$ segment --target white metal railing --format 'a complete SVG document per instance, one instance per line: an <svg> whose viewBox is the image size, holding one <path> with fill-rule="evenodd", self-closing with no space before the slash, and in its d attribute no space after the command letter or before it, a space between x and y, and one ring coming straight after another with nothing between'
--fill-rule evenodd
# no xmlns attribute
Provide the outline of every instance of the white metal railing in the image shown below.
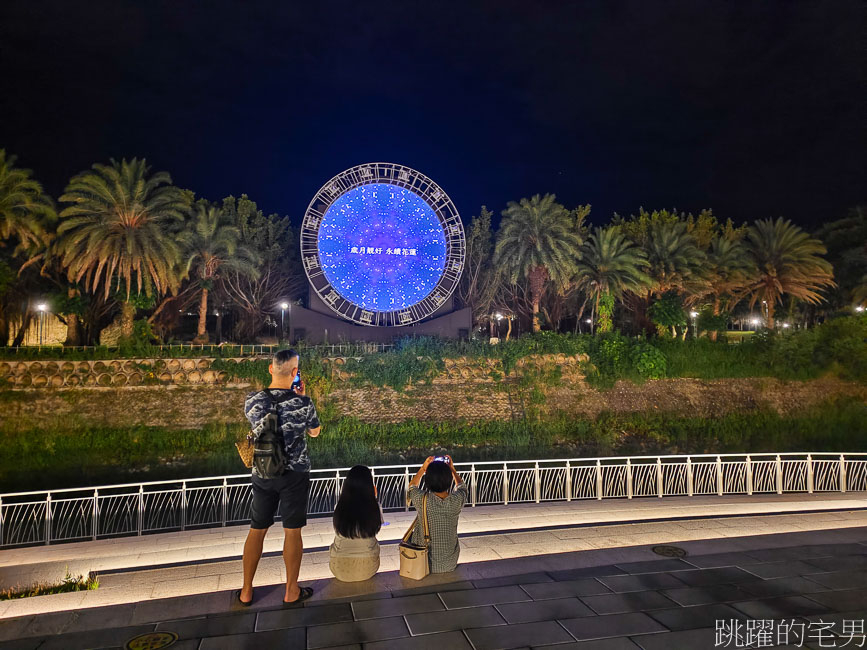
<svg viewBox="0 0 867 650"><path fill-rule="evenodd" d="M512 503L590 499L769 493L867 491L867 453L764 453L746 454L617 457L496 462L456 463L456 468L468 486L471 506ZM247 523L251 494L249 474L8 494L0 494L0 548L134 535ZM418 465L393 465L372 467L382 508L392 510L406 509L405 493ZM308 513L324 516L333 512L347 468L312 471Z"/></svg>

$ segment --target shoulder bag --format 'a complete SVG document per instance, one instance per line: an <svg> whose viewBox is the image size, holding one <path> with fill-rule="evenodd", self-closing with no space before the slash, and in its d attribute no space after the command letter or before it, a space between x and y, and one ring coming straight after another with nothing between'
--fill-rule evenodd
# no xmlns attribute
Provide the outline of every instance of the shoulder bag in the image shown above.
<svg viewBox="0 0 867 650"><path fill-rule="evenodd" d="M409 542L419 517L417 516L399 544L400 564L399 575L403 577L415 580L421 580L430 573L429 554L430 535L426 507L428 495L424 494L422 501L422 508L421 517L424 536L423 545L416 545Z"/></svg>

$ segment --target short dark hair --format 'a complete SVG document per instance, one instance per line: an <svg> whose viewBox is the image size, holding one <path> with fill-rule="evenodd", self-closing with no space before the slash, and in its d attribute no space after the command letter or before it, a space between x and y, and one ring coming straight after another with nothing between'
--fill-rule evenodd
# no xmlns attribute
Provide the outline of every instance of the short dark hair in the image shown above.
<svg viewBox="0 0 867 650"><path fill-rule="evenodd" d="M285 364L289 362L294 358L299 358L299 355L297 351L293 349L283 349L277 351L272 358L272 365L280 372Z"/></svg>
<svg viewBox="0 0 867 650"><path fill-rule="evenodd" d="M450 490L452 479L452 473L448 464L442 461L433 461L428 466L425 473L425 484L428 489L433 492L444 492Z"/></svg>
<svg viewBox="0 0 867 650"><path fill-rule="evenodd" d="M374 537L380 530L382 523L382 515L375 494L372 472L367 466L358 465L351 468L344 480L341 492L333 514L333 524L336 532L346 538L361 538L366 539Z"/></svg>

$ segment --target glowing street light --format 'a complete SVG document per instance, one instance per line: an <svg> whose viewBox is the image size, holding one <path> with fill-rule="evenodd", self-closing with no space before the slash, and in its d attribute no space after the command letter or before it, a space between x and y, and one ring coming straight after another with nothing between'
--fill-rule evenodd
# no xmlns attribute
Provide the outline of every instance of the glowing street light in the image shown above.
<svg viewBox="0 0 867 650"><path fill-rule="evenodd" d="M864 307L861 305L859 305L855 307L855 311L858 312L862 312L864 311Z"/></svg>
<svg viewBox="0 0 867 650"><path fill-rule="evenodd" d="M41 303L37 305L37 310L44 313L46 310L47 312L47 306L45 303Z"/></svg>
<svg viewBox="0 0 867 650"><path fill-rule="evenodd" d="M498 321L502 320L503 316L502 313L497 313L496 312L495 317Z"/></svg>
<svg viewBox="0 0 867 650"><path fill-rule="evenodd" d="M36 305L36 308L39 313L38 327L38 331L39 345L41 346L43 342L43 338L45 323L45 314L48 309L47 303L40 303Z"/></svg>
<svg viewBox="0 0 867 650"><path fill-rule="evenodd" d="M289 303L285 302L280 302L281 314L281 341L284 337L284 316L285 310L289 309Z"/></svg>
<svg viewBox="0 0 867 650"><path fill-rule="evenodd" d="M782 326L784 328L789 328L790 326L790 324L788 323L783 323Z"/></svg>

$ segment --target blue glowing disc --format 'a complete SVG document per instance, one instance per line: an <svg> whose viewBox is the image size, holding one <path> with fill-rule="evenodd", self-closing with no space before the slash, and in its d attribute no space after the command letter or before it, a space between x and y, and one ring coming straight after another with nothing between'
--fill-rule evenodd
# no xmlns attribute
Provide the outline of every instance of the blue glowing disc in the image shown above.
<svg viewBox="0 0 867 650"><path fill-rule="evenodd" d="M446 238L437 216L431 207L419 196L408 189L382 183L375 183L354 188L339 197L327 210L320 226L318 240L320 263L327 279L340 295L367 310L385 312L407 308L421 301L434 289L446 265Z"/></svg>
<svg viewBox="0 0 867 650"><path fill-rule="evenodd" d="M407 167L390 163L368 163L347 170L329 180L313 198L302 222L301 235L302 263L312 288L324 303L343 318L368 326L401 326L418 322L436 313L446 302L456 287L463 269L465 245L463 226L456 208L444 191L428 177Z"/></svg>

